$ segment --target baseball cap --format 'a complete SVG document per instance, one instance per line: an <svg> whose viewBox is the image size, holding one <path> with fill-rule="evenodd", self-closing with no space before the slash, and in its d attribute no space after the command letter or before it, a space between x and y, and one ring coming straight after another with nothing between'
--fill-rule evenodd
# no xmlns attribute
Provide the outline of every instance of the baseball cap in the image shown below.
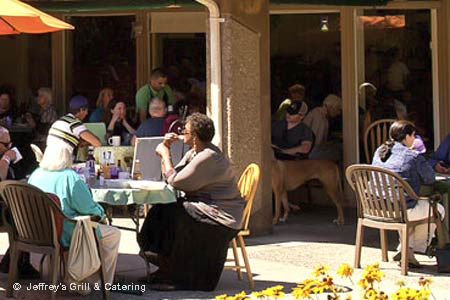
<svg viewBox="0 0 450 300"><path fill-rule="evenodd" d="M88 101L84 96L78 95L76 96L75 96L70 99L69 106L70 110L78 110L82 108L87 108L88 106Z"/></svg>
<svg viewBox="0 0 450 300"><path fill-rule="evenodd" d="M287 107L286 112L292 115L299 114L307 115L305 114L308 112L308 108L307 104L303 101L294 101Z"/></svg>

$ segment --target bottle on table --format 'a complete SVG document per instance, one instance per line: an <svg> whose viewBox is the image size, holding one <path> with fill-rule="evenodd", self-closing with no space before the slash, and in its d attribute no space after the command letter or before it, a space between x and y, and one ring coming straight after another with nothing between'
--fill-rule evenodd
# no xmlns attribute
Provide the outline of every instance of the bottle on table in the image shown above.
<svg viewBox="0 0 450 300"><path fill-rule="evenodd" d="M94 156L94 148L93 146L89 146L88 149L88 155L85 166L88 171L88 178L86 178L87 184L88 182L89 186L93 186L95 183L96 178L95 169L96 162Z"/></svg>
<svg viewBox="0 0 450 300"><path fill-rule="evenodd" d="M137 158L135 161L133 172L133 180L141 180L142 178L142 174L141 169L140 162Z"/></svg>

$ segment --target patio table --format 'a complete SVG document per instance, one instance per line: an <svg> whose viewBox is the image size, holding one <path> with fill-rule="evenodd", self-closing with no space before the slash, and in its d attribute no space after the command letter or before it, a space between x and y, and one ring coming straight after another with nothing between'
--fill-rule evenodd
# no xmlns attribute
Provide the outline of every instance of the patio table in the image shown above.
<svg viewBox="0 0 450 300"><path fill-rule="evenodd" d="M161 203L171 203L176 202L177 196L177 191L171 186L164 182L152 181L135 181L105 180L106 184L103 186L99 186L98 182L91 188L93 199L104 207L109 224L112 225L112 219L113 207L118 207L127 208L125 211L132 220L135 225L135 228L116 226L121 229L135 231L137 235L139 231L139 209L141 205L151 205Z"/></svg>
<svg viewBox="0 0 450 300"><path fill-rule="evenodd" d="M449 232L450 224L450 215L449 217L450 209L449 211L450 205L449 197L450 193L450 174L446 174L436 173L436 180L434 183L427 185L421 185L420 195L426 195L424 196L430 195L437 192L442 195L441 203L444 207L445 211L445 215L443 223L446 228Z"/></svg>

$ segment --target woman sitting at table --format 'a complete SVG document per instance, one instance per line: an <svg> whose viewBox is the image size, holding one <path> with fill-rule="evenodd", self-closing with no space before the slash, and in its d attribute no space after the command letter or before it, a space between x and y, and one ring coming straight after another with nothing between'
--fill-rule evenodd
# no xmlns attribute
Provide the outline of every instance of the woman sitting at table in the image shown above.
<svg viewBox="0 0 450 300"><path fill-rule="evenodd" d="M413 123L403 120L394 122L391 126L389 133L390 139L378 148L374 155L372 165L382 167L397 173L406 181L418 195L422 184L432 184L435 180L435 173L424 157L417 151L413 150L413 145L415 138L416 129ZM421 266L414 256L414 252L425 253L427 246L427 223L415 226L409 235L409 255L408 259L409 267L419 267ZM408 220L413 221L427 219L429 212L429 201L417 201L408 197L406 201ZM445 213L443 205L438 204L438 210L443 219ZM430 223L430 232L433 233L436 227L435 223ZM401 257L400 251L394 257L394 261L399 261Z"/></svg>
<svg viewBox="0 0 450 300"><path fill-rule="evenodd" d="M76 172L71 168L73 157L73 145L68 141L61 139L48 143L39 167L31 175L28 182L46 192L56 194L60 199L63 212L70 217L90 215L96 215L103 219L106 217L103 208L93 200L91 192L88 186ZM98 224L97 233L101 238L99 245L103 254L105 274L106 274L105 283L113 283L120 241L120 233L119 229L108 225ZM63 225L63 229L60 241L62 246L68 248L70 245L75 224L72 222L64 220ZM79 291L80 292L88 293L90 289Z"/></svg>
<svg viewBox="0 0 450 300"><path fill-rule="evenodd" d="M107 140L112 136L121 136L121 145L129 145L131 138L137 131L132 127L127 119L126 112L126 105L124 101L116 99L109 101L108 108L105 113L104 122L107 128L107 132L105 138Z"/></svg>
<svg viewBox="0 0 450 300"><path fill-rule="evenodd" d="M173 166L170 151L171 144L177 139L177 135L172 133L167 134L163 142L157 146L156 151L162 160L163 172L168 183L178 190L185 192L186 197L171 204L158 204L152 207L138 236L138 241L142 251L141 255L155 264L159 265L159 269L151 277L151 288L161 290L185 289L194 290L213 290L216 286L222 272L226 257L229 243L241 227L243 209L245 204L240 195L235 178L232 173L230 162L211 141L214 135L214 124L205 114L195 113L187 118L184 134L184 142L191 147L177 166Z"/></svg>
<svg viewBox="0 0 450 300"><path fill-rule="evenodd" d="M110 101L114 98L114 93L112 89L107 87L108 88L103 88L99 93L96 104L96 108L91 114L89 118L89 122L100 122L104 119L105 112L108 108L108 105Z"/></svg>

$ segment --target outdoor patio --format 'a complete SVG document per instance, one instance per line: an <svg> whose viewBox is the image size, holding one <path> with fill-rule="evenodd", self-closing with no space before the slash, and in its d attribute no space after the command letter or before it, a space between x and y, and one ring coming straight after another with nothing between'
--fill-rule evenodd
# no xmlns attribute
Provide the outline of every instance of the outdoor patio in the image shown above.
<svg viewBox="0 0 450 300"><path fill-rule="evenodd" d="M342 279L334 273L341 263L353 264L355 232L355 216L354 209L346 209L346 225L338 227L331 222L335 215L335 207L305 206L300 214L292 215L287 224L278 225L274 227L273 234L259 237L252 237L246 240L251 265L257 291L275 285L283 285L287 293L299 281L311 277L311 272L315 265L319 263L327 264L336 283L351 288L353 299L359 299L360 288L353 284L347 279ZM408 277L400 276L400 268L396 262L381 263L380 268L386 275L379 288L390 295L397 289L396 282L403 281L409 286L416 287L420 277L433 277L431 287L435 299L441 300L450 299L449 274L442 274L436 273L435 261L423 255L417 255L418 260L426 266L419 270L410 270ZM187 291L163 292L157 292L146 289L142 296L132 295L112 292L109 299L213 299L217 295L225 293L233 295L243 290L250 292L245 276L243 281L238 281L235 272L226 270L223 274L215 291L209 292ZM122 236L117 271L118 278L132 284L140 284L137 280L145 275L145 266L143 260L137 255L138 249L133 232L122 231ZM379 249L379 240L377 231L367 230L364 246L362 252L362 265L372 264L381 260L381 253ZM32 283L36 285L42 281L20 281L23 288L15 294L17 299L40 299L47 298L48 293L24 291L25 287ZM57 297L64 299L101 299L101 292L94 292L89 296L83 297L67 292L58 292ZM4 299L7 274L0 274L0 298ZM6 234L2 233L0 237L0 254L5 253L8 243ZM389 258L394 254L396 243L396 235L391 233ZM353 283L358 281L363 270L354 270ZM115 219L116 223L131 225L127 219ZM33 256L33 265L38 266L39 256ZM318 299L326 299L323 295Z"/></svg>

